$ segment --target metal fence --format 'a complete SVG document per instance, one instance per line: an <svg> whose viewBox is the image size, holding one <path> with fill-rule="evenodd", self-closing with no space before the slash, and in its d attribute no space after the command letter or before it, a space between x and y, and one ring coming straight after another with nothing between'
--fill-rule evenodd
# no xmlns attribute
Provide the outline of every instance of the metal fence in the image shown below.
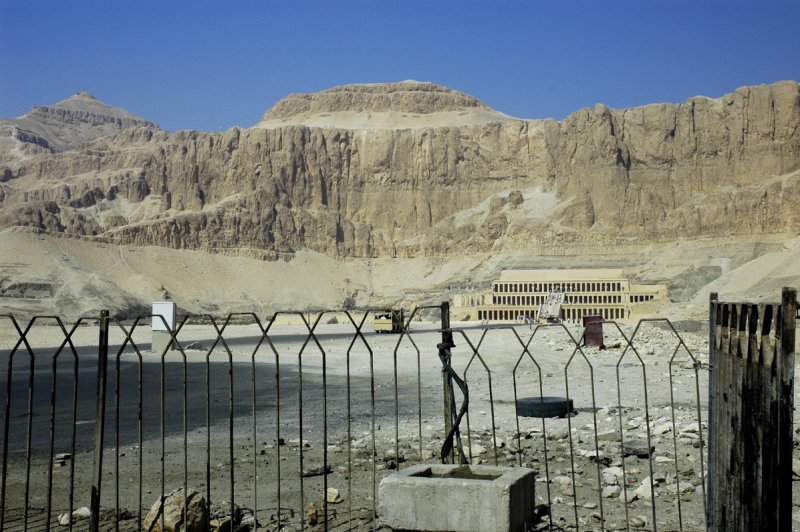
<svg viewBox="0 0 800 532"><path fill-rule="evenodd" d="M146 515L177 490L186 513L193 490L200 493L210 511L207 529L357 530L381 528L377 509L379 479L412 463L439 461L450 428L455 436L443 459L531 468L538 471L535 529L705 529L705 472L704 437L708 374L701 333L687 342L676 326L665 318L624 325L606 321L603 347L584 347L583 328L561 325L471 325L449 328L448 305L413 309L400 335L375 335L371 328L372 310L274 314L263 319L251 312L223 317L185 316L172 331L166 348L153 352L149 316L122 321L103 315L68 324L57 316L37 316L22 324L10 314L0 319L3 409L2 480L0 487L0 530L77 529L139 530L167 519L164 505L153 520ZM444 373L440 354L444 335L453 335L446 362L454 374ZM457 428L450 427L455 406L468 402ZM549 417L547 408L572 404L565 417ZM453 374L463 381L466 394L452 384Z"/></svg>

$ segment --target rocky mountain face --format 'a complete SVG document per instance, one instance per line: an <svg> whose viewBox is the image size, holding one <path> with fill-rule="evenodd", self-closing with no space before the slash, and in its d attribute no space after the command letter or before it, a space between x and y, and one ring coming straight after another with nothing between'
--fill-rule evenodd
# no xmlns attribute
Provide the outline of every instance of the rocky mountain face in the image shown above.
<svg viewBox="0 0 800 532"><path fill-rule="evenodd" d="M67 99L49 106L36 106L29 112L15 119L0 119L0 179L9 180L19 169L21 162L31 155L56 153L79 146L98 138L112 135L126 128L139 127L158 129L157 124L138 117L122 109L112 107L98 100L88 92L79 92Z"/></svg>
<svg viewBox="0 0 800 532"><path fill-rule="evenodd" d="M720 98L695 97L681 104L657 104L617 111L601 105L574 113L562 121L517 119L495 112L470 96L428 82L344 86L310 95L292 95L277 103L255 127L216 133L160 131L156 125L100 103L84 94L0 124L0 228L19 226L124 244L160 246L266 258L285 256L306 249L338 257L458 256L476 252L529 251L532 255L600 253L678 239L800 232L800 85L794 81L742 88Z"/></svg>

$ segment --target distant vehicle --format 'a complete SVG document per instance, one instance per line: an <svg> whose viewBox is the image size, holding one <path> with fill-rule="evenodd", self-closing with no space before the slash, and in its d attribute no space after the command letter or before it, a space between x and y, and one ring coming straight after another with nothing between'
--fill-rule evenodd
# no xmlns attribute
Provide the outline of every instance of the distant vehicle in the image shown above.
<svg viewBox="0 0 800 532"><path fill-rule="evenodd" d="M375 333L398 333L402 332L404 325L404 312L402 309L398 310L391 309L377 312L374 316L373 321L373 325Z"/></svg>

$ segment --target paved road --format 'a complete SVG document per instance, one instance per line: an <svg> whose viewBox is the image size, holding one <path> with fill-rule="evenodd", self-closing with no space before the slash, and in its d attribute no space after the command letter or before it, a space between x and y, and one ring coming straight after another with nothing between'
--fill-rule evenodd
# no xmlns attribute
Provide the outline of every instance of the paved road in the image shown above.
<svg viewBox="0 0 800 532"><path fill-rule="evenodd" d="M117 362L119 366L119 428L121 445L138 442L138 382L141 369L144 440L161 438L162 377L165 410L164 427L166 437L183 433L184 367L186 374L187 425L189 433L206 426L206 375L210 381L209 417L212 425L219 425L226 431L231 413L229 367L226 353L218 348L207 363L205 350L186 350L186 364L178 352L169 353L162 362L160 355L149 352L150 344L140 340L138 346L142 354L142 364L130 349L117 361L116 356L120 343L110 346L106 410L107 442L113 441L116 424L117 393ZM73 414L73 392L77 406L75 417L77 449L90 448L93 442L97 391L97 345L77 346L74 356L68 349L59 354L57 368L53 369L53 353L62 338L57 335L50 347L34 347L33 375L31 379L31 357L22 349L14 355L10 393L9 451L24 452L27 438L29 400L33 408L31 438L33 451L49 449L52 383L55 374L55 434L57 451L69 447ZM296 431L302 371L303 417L307 428L322 425L322 401L327 395L330 427L339 427L346 423L347 376L342 364L353 335L352 331L318 333L317 340L330 353L326 393L323 393L321 357L317 348L310 343L305 352L302 368L298 366L296 354L307 337L304 333L271 335L272 342L281 354L280 376L281 422L287 431ZM253 409L253 386L255 381L259 423L269 423L276 413L275 362L271 350L264 344L257 353L254 381L251 357L260 337L251 334L226 336L227 345L234 352L233 371L233 416L238 419L251 419ZM350 379L352 419L369 419L371 411L369 372L364 370L366 352L358 339L355 351L361 350L361 371L354 371ZM384 360L376 366L376 416L383 418L394 415L394 380ZM402 375L399 381L399 400L407 411L409 404L417 405L417 385ZM9 391L8 376L9 350L0 351L0 397L4 404ZM399 336L365 333L370 343L392 348ZM184 346L197 341L207 350L214 341L214 333L199 334L195 331L192 339L183 342ZM415 337L425 334L428 344L436 341L436 335L424 331ZM5 409L0 411L0 421L5 422Z"/></svg>

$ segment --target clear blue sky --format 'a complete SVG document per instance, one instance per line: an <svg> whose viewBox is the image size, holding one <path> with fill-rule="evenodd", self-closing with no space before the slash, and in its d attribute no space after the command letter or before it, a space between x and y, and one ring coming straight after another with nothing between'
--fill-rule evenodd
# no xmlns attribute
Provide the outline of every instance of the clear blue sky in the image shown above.
<svg viewBox="0 0 800 532"><path fill-rule="evenodd" d="M104 101L159 123L165 129L215 130L254 125L264 111L290 92L311 92L346 83L394 81L408 79L432 81L470 93L501 112L525 118L562 118L580 108L602 102L612 107L625 107L660 101L678 102L695 95L719 96L740 86L800 78L800 1L739 2L694 0L572 1L371 0L293 1L68 1L0 0L0 117L16 117L36 105L52 103L85 89Z"/></svg>

